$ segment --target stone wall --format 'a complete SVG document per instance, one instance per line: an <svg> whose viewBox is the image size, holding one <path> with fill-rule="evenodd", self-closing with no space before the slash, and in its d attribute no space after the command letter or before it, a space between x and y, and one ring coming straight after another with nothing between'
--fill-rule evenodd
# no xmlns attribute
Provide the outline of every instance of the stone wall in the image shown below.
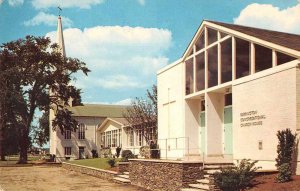
<svg viewBox="0 0 300 191"><path fill-rule="evenodd" d="M177 161L157 160L134 159L130 159L130 165L129 169L131 184L155 191L177 191L184 187L188 187L188 184L197 182L195 181L203 177L203 172L202 163L198 162Z"/></svg>
<svg viewBox="0 0 300 191"><path fill-rule="evenodd" d="M93 176L104 179L111 180L118 174L117 172L105 170L89 167L73 164L63 162L62 165L62 167L68 170L70 170L78 172L84 174L92 175Z"/></svg>
<svg viewBox="0 0 300 191"><path fill-rule="evenodd" d="M129 172L129 162L118 162L118 172L120 173Z"/></svg>

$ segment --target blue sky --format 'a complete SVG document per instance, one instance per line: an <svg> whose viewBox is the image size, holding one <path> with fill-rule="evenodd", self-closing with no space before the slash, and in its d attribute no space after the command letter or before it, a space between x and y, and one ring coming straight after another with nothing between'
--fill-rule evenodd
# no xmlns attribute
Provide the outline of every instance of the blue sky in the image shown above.
<svg viewBox="0 0 300 191"><path fill-rule="evenodd" d="M57 25L58 5L63 8L62 14L66 49L67 56L79 58L85 62L92 71L87 78L81 74L76 76L75 85L83 90L82 98L85 103L105 103L128 104L131 98L145 95L145 90L150 88L152 84L156 83L156 71L181 57L203 19L246 25L300 34L300 0L264 0L258 1L244 0L240 1L234 0L128 0L0 0L0 44L23 37L27 35L48 36L55 42Z"/></svg>

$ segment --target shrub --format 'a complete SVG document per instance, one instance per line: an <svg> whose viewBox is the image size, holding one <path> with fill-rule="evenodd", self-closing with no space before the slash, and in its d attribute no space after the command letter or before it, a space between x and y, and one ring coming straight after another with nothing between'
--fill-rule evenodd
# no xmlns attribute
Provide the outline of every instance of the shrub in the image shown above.
<svg viewBox="0 0 300 191"><path fill-rule="evenodd" d="M92 151L91 149L92 155L93 158L97 158L98 156L98 155L97 151L93 149Z"/></svg>
<svg viewBox="0 0 300 191"><path fill-rule="evenodd" d="M116 158L110 158L107 162L111 167L115 167L116 162L115 159Z"/></svg>
<svg viewBox="0 0 300 191"><path fill-rule="evenodd" d="M281 164L278 168L279 173L277 177L276 177L278 182L286 182L291 180L292 173L291 170L291 165L288 163L283 163L285 164Z"/></svg>
<svg viewBox="0 0 300 191"><path fill-rule="evenodd" d="M128 162L128 159L135 158L135 157L131 151L132 150L123 150L121 154L122 159L123 157L122 162Z"/></svg>
<svg viewBox="0 0 300 191"><path fill-rule="evenodd" d="M105 158L111 157L112 153L111 155L111 149L109 148L104 148L100 150L101 157L102 156Z"/></svg>
<svg viewBox="0 0 300 191"><path fill-rule="evenodd" d="M121 147L117 147L116 150L116 157L119 158L121 150Z"/></svg>
<svg viewBox="0 0 300 191"><path fill-rule="evenodd" d="M277 134L278 140L279 142L277 148L277 153L278 155L276 159L276 165L278 169L279 173L277 177L276 178L278 182L285 182L291 180L292 171L291 167L292 163L292 156L295 144L296 138L296 134L292 134L291 130L289 129L285 129L287 130L278 131Z"/></svg>
<svg viewBox="0 0 300 191"><path fill-rule="evenodd" d="M246 188L251 186L256 175L256 170L260 168L261 167L254 167L257 162L257 161L250 162L250 159L243 159L237 166L231 167L222 168L221 171L214 174L214 179L216 186L218 186L221 190L226 191L238 191L242 189L246 189Z"/></svg>
<svg viewBox="0 0 300 191"><path fill-rule="evenodd" d="M150 147L150 158L152 158L159 159L160 157L160 153L158 149L159 149L158 145L152 141L151 140Z"/></svg>
<svg viewBox="0 0 300 191"><path fill-rule="evenodd" d="M139 152L142 157L146 158L150 158L150 147L148 146L143 146L141 147L140 148L140 152Z"/></svg>
<svg viewBox="0 0 300 191"><path fill-rule="evenodd" d="M277 152L278 156L276 159L276 166L279 167L283 164L285 163L289 163L290 164L292 160L292 156L296 138L296 134L292 134L291 130L289 129L285 129L287 130L278 131L277 134L278 140L279 142L277 148Z"/></svg>

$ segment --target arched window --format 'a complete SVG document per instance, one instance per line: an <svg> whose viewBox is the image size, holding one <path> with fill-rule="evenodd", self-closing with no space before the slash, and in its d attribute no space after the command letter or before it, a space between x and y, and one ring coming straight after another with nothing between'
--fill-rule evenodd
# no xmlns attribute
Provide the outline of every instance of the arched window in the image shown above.
<svg viewBox="0 0 300 191"><path fill-rule="evenodd" d="M79 124L78 133L78 139L85 139L85 128L86 128L85 124L81 123Z"/></svg>

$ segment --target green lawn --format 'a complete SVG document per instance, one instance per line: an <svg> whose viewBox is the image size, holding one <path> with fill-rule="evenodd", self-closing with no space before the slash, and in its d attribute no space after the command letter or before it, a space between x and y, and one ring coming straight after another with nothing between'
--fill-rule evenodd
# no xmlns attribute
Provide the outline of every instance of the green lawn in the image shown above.
<svg viewBox="0 0 300 191"><path fill-rule="evenodd" d="M85 159L81 160L67 161L72 164L76 164L86 166L102 169L107 170L105 169L110 169L110 165L106 162L110 159L108 158L97 158L93 159ZM121 160L120 159L116 159L116 164L117 166L117 162Z"/></svg>

